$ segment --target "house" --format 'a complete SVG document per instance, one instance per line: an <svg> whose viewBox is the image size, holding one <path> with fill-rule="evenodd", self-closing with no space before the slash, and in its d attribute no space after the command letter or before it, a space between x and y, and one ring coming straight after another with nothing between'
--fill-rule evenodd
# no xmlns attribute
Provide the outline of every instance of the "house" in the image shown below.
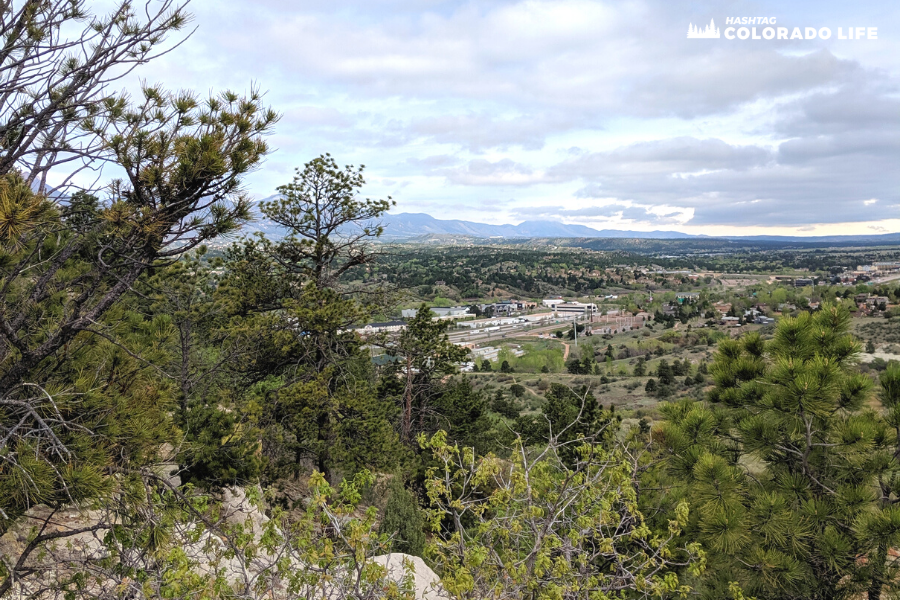
<svg viewBox="0 0 900 600"><path fill-rule="evenodd" d="M454 345L462 348L471 349L475 348L479 345L475 342L469 341L458 341L453 343Z"/></svg>
<svg viewBox="0 0 900 600"><path fill-rule="evenodd" d="M676 299L680 305L686 301L691 302L699 299L700 295L699 293L676 293Z"/></svg>
<svg viewBox="0 0 900 600"><path fill-rule="evenodd" d="M870 296L865 301L867 306L872 308L876 308L882 305L886 305L890 302L889 298L882 296Z"/></svg>
<svg viewBox="0 0 900 600"><path fill-rule="evenodd" d="M726 314L730 311L732 307L731 303L718 302L713 306L714 310L715 310L721 314Z"/></svg>
<svg viewBox="0 0 900 600"><path fill-rule="evenodd" d="M480 361L485 360L496 361L499 355L499 348L489 346L485 347L471 349L471 355Z"/></svg>

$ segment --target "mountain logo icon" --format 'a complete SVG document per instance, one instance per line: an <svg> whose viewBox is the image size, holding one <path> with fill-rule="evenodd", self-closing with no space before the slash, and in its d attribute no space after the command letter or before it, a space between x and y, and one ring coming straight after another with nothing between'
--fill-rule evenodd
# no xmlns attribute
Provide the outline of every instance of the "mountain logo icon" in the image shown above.
<svg viewBox="0 0 900 600"><path fill-rule="evenodd" d="M691 23L688 30L687 37L688 39L699 38L711 38L716 39L720 38L720 30L715 25L712 18L708 26L704 29L700 29L700 26L695 26Z"/></svg>

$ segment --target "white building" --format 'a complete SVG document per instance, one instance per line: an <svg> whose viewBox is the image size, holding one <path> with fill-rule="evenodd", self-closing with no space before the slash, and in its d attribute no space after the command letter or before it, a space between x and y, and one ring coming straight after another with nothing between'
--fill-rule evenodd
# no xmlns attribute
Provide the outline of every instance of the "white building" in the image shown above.
<svg viewBox="0 0 900 600"><path fill-rule="evenodd" d="M406 323L402 321L396 320L396 321L373 323L367 324L362 327L357 328L355 331L362 335L374 333L389 332L395 332L403 330L406 328Z"/></svg>
<svg viewBox="0 0 900 600"><path fill-rule="evenodd" d="M457 306L453 307L430 307L430 311L438 317L460 318L470 316L469 307L465 306ZM405 309L401 311L402 318L412 318L416 316L418 309L412 308L414 309Z"/></svg>
<svg viewBox="0 0 900 600"><path fill-rule="evenodd" d="M592 303L570 302L560 302L552 306L551 306L556 316L586 316L588 317L599 314L596 305Z"/></svg>
<svg viewBox="0 0 900 600"><path fill-rule="evenodd" d="M478 360L482 360L486 359L492 361L496 361L499 355L499 348L495 347L487 346L488 347L476 348L471 350L471 354Z"/></svg>

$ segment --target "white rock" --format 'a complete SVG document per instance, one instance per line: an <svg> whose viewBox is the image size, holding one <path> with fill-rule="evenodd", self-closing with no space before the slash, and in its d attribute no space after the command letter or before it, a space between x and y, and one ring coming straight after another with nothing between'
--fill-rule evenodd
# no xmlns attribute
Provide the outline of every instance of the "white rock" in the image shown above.
<svg viewBox="0 0 900 600"><path fill-rule="evenodd" d="M415 586L415 594L416 600L445 600L451 598L442 587L438 576L420 557L399 553L393 553L374 557L373 562L383 565L387 568L389 580L400 582L407 574L407 564L412 568Z"/></svg>

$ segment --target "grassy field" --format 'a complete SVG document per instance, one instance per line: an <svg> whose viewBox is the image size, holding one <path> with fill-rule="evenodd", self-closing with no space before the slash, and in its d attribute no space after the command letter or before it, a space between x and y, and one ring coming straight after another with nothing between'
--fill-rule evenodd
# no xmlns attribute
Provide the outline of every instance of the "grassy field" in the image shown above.
<svg viewBox="0 0 900 600"><path fill-rule="evenodd" d="M616 356L625 351L649 351L646 357L646 373L655 373L660 361L665 360L671 365L675 359L691 363L691 375L695 375L701 361L711 362L714 348L705 343L701 344L694 343L697 330L657 328L636 330L612 336L594 336L579 338L577 349L573 340L527 336L506 339L493 345L502 349L493 371L468 374L475 387L493 396L499 388L509 397L513 396L509 388L515 384L523 385L525 392L515 402L523 414L538 412L545 401L544 394L553 382L577 389L587 387L604 407L613 406L627 418L647 417L652 420L658 417L657 408L660 402L686 396L700 397L708 384L684 386L685 376L680 376L671 388L671 395L663 399L644 390L650 375L636 377L631 374L639 359L635 356L603 362L602 354L610 344ZM596 353L599 373L590 375L575 375L567 373L563 359L566 344L569 348L569 360L582 357L587 353ZM512 373L499 373L499 364L506 359L513 369ZM522 356L514 356L513 350L525 351Z"/></svg>
<svg viewBox="0 0 900 600"><path fill-rule="evenodd" d="M860 317L853 319L853 334L864 342L871 341L876 347L880 351L892 354L900 354L900 319L886 319L879 317Z"/></svg>

